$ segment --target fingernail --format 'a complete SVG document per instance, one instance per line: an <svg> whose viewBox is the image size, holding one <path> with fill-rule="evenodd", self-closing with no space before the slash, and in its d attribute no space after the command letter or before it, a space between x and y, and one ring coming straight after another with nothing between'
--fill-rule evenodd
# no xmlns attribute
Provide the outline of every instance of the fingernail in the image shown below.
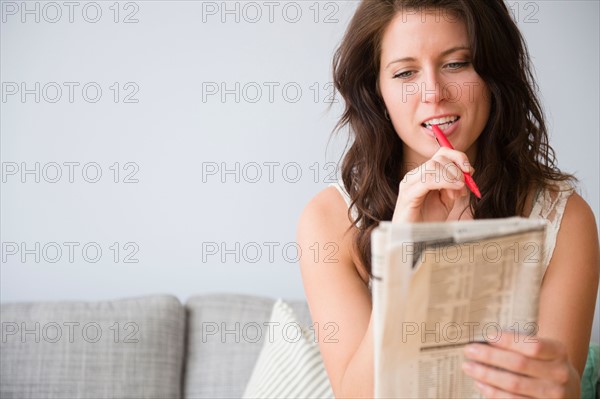
<svg viewBox="0 0 600 399"><path fill-rule="evenodd" d="M473 364L471 362L467 361L468 362L463 362L462 367L463 370L469 372L473 370Z"/></svg>

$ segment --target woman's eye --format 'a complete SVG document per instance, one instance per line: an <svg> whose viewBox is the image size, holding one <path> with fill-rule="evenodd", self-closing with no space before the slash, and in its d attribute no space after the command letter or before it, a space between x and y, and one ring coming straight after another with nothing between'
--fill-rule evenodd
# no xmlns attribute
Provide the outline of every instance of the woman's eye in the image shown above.
<svg viewBox="0 0 600 399"><path fill-rule="evenodd" d="M397 78L404 79L408 78L412 76L413 71L406 71L394 75L393 77L394 79Z"/></svg>
<svg viewBox="0 0 600 399"><path fill-rule="evenodd" d="M468 62L456 62L452 63L447 64L447 67L450 69L454 70L462 68L468 65L470 63Z"/></svg>

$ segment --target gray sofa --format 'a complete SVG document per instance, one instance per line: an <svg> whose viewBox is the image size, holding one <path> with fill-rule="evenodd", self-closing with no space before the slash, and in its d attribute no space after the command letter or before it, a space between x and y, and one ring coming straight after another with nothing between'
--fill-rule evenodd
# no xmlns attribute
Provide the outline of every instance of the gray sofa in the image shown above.
<svg viewBox="0 0 600 399"><path fill-rule="evenodd" d="M0 399L123 398L238 398L242 396L266 337L281 330L270 330L268 323L275 300L246 295L216 294L192 297L183 306L175 296L160 295L101 302L50 302L1 304L0 309L2 332L0 347ZM311 323L307 305L302 301L288 301L302 326L308 327Z"/></svg>
<svg viewBox="0 0 600 399"><path fill-rule="evenodd" d="M136 398L238 398L242 396L267 333L268 323L274 299L240 295L221 294L192 297L183 306L177 298L169 295L161 295L100 302L64 302L10 303L1 305L2 339L0 345L0 395L1 399L22 398ZM310 316L305 302L289 302L302 325L309 326Z"/></svg>

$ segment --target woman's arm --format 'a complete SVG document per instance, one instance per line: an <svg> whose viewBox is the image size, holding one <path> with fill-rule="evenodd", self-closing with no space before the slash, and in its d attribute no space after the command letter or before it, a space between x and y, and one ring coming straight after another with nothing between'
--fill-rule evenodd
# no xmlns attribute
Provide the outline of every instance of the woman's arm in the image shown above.
<svg viewBox="0 0 600 399"><path fill-rule="evenodd" d="M466 355L475 361L514 372L508 373L475 363L468 373L482 383L482 393L487 397L527 396L532 397L579 397L580 379L586 362L600 273L600 252L595 219L589 205L575 192L568 200L553 254L541 286L537 344L523 343L523 337L510 337L502 342L491 345L470 345L480 351Z"/></svg>
<svg viewBox="0 0 600 399"><path fill-rule="evenodd" d="M374 361L371 294L368 288L368 275L362 266L353 245L357 230L353 227L347 234L346 230L351 226L346 203L334 187L330 187L318 194L306 207L300 219L298 228L297 241L302 251L301 270L308 303L313 321L319 325L319 347L336 397L373 397L374 391L373 381ZM434 221L446 220L458 199L467 195L463 174L446 166L452 163L459 165L466 171L473 172L464 153L442 147L426 162L406 175L401 184L392 221L399 222ZM337 249L333 262L326 262L324 249L332 245ZM336 342L328 342L326 338L334 329ZM448 173L453 173L453 180L446 178ZM315 259L315 248L319 249L319 256Z"/></svg>
<svg viewBox="0 0 600 399"><path fill-rule="evenodd" d="M305 291L313 322L318 326L318 341L323 360L336 397L373 397L373 346L371 324L371 296L368 286L368 274L359 272L356 266L356 254L352 252L353 229L346 233L351 224L347 215L348 208L340 194L334 187L329 187L321 192L307 205L300 218L297 235L297 241L302 251L300 264Z"/></svg>
<svg viewBox="0 0 600 399"><path fill-rule="evenodd" d="M581 376L586 363L600 275L600 254L597 230L594 215L588 204L577 193L573 193L567 202L557 239L555 249L542 284L540 296L539 325L539 336L555 339L565 344L570 361Z"/></svg>

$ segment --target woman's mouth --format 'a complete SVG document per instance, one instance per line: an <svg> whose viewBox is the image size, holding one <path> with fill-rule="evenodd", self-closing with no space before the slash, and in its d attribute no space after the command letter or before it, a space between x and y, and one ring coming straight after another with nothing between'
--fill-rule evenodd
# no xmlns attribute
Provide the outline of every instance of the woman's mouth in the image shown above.
<svg viewBox="0 0 600 399"><path fill-rule="evenodd" d="M439 128L443 131L447 130L453 124L461 118L458 116L446 116L448 117L437 118L431 119L421 124L421 126L427 128L428 130L432 130L431 124L432 125L438 125Z"/></svg>

